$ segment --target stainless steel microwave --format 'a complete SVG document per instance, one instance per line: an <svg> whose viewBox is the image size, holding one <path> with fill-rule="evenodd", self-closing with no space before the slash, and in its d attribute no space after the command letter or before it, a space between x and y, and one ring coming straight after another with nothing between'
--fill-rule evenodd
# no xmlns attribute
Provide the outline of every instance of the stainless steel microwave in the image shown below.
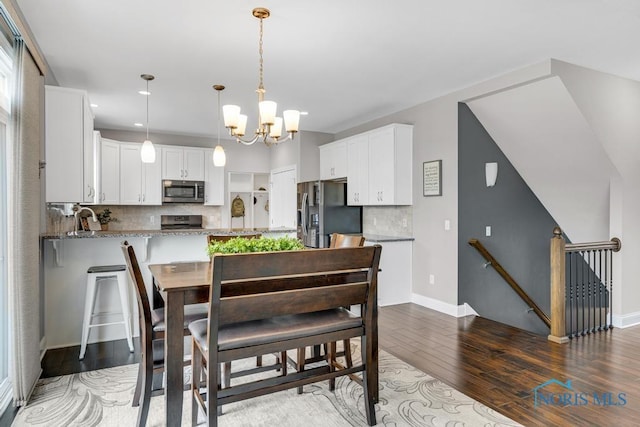
<svg viewBox="0 0 640 427"><path fill-rule="evenodd" d="M202 181L191 181L169 180L163 180L163 203L204 203L205 193L205 183Z"/></svg>

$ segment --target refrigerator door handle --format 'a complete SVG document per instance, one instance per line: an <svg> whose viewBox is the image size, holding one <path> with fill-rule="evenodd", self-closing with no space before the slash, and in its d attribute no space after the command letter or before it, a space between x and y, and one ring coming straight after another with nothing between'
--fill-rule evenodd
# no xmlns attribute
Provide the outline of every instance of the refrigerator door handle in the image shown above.
<svg viewBox="0 0 640 427"><path fill-rule="evenodd" d="M303 193L302 197L301 216L301 225L303 237L308 235L308 193Z"/></svg>

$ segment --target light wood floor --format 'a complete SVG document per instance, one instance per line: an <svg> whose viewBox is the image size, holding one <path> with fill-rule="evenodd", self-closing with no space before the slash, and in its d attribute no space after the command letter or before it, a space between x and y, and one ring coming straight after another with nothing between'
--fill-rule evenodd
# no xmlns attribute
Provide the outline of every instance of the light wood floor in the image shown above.
<svg viewBox="0 0 640 427"><path fill-rule="evenodd" d="M617 329L576 339L562 345L549 342L546 338L479 317L454 318L414 304L405 304L380 308L379 314L379 340L381 348L482 403L527 426L640 426L640 327ZM583 405L534 405L534 388L551 379L556 379L564 383L569 379L572 383L572 401ZM623 403L618 398L618 393L624 393L625 405L604 405L602 396L612 392L611 403ZM549 393L566 393L566 389L553 385L541 389ZM598 393L601 405L594 404L593 393ZM575 398L574 393L580 393L587 401Z"/></svg>

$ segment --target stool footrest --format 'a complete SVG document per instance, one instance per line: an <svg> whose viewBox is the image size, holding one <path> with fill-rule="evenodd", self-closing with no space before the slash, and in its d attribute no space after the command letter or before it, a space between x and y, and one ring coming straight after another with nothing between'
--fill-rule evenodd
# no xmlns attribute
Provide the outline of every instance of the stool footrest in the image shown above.
<svg viewBox="0 0 640 427"><path fill-rule="evenodd" d="M96 324L92 324L88 325L88 328L104 326L117 325L126 323L125 322L121 320L122 321L109 322Z"/></svg>

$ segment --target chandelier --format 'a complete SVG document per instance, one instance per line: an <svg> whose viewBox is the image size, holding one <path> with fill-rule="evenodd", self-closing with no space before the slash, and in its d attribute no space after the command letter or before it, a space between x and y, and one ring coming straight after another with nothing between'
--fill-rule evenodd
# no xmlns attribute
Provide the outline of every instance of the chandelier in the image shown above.
<svg viewBox="0 0 640 427"><path fill-rule="evenodd" d="M296 110L285 110L282 117L276 117L277 103L273 101L264 100L265 89L263 83L263 20L270 16L270 11L265 8L255 8L252 12L253 16L259 19L259 84L257 90L259 111L258 126L253 137L249 140L241 139L245 134L247 120L247 116L240 113L240 107L236 105L223 105L224 125L229 131L230 135L235 137L237 142L247 145L250 145L261 139L268 146L294 138L296 132L298 131L300 112ZM282 139L282 130L283 118L287 136Z"/></svg>

